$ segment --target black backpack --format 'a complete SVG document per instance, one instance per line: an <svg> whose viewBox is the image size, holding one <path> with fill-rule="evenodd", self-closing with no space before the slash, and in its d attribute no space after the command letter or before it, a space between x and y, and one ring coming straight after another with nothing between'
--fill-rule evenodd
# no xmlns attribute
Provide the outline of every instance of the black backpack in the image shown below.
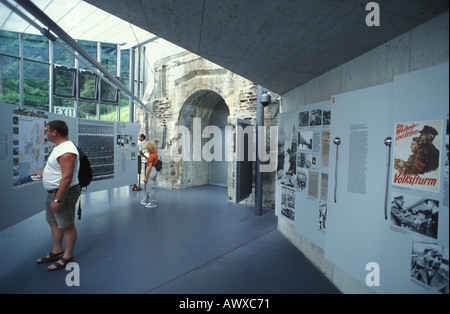
<svg viewBox="0 0 450 314"><path fill-rule="evenodd" d="M162 162L159 158L158 161L155 167L158 172L162 169Z"/></svg>
<svg viewBox="0 0 450 314"><path fill-rule="evenodd" d="M79 183L81 188L87 188L92 181L93 177L92 171L89 159L87 157L83 151L78 147L77 147L79 154L80 165L79 169L78 176Z"/></svg>
<svg viewBox="0 0 450 314"><path fill-rule="evenodd" d="M79 184L81 188L87 188L87 187L91 182L93 178L92 170L91 167L90 162L85 153L77 146L77 147L79 154L80 165L78 175ZM81 198L80 198L79 202L78 213L77 211L78 216L78 220L81 220Z"/></svg>

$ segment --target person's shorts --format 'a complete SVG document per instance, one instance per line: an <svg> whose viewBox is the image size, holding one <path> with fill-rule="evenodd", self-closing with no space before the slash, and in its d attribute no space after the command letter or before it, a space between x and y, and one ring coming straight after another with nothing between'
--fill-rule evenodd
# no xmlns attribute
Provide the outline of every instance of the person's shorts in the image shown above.
<svg viewBox="0 0 450 314"><path fill-rule="evenodd" d="M56 190L49 192L46 201L46 220L49 222L56 221L58 228L66 228L75 223L75 217L76 205L79 197L81 193L81 187L78 185L70 188L65 196L62 200L60 204L60 211L55 213L50 210L50 204L55 201Z"/></svg>

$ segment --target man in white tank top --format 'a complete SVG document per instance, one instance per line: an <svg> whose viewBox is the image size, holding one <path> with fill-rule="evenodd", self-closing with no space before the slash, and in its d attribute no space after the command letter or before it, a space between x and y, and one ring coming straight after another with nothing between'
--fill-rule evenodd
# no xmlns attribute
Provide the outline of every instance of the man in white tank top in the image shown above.
<svg viewBox="0 0 450 314"><path fill-rule="evenodd" d="M53 261L57 262L48 267L48 270L55 270L63 268L70 262L74 262L73 251L77 237L77 231L75 227L75 210L76 204L81 193L81 189L78 182L78 175L79 163L78 150L74 144L68 138L69 131L66 123L60 119L48 122L46 135L49 141L53 142L56 146L53 148L43 172L38 175L42 176L44 189L48 192L46 203L46 219L50 226L53 239L53 248L50 253L37 260L39 264ZM65 239L65 250L63 251L62 243Z"/></svg>

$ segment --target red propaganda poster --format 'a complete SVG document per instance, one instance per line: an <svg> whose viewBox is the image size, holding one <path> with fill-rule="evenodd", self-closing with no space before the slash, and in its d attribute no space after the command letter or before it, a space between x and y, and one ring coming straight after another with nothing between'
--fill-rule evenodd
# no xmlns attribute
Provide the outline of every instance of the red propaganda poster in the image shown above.
<svg viewBox="0 0 450 314"><path fill-rule="evenodd" d="M393 167L394 168L392 177L393 185L430 191L439 192L440 156L440 152L442 140L442 120L436 120L434 121L404 122L396 123L395 128L395 133Z"/></svg>

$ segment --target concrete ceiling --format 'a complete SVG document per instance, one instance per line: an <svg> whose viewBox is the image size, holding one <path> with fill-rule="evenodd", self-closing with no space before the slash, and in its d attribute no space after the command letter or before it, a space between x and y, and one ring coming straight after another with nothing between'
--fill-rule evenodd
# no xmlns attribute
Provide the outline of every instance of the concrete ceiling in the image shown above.
<svg viewBox="0 0 450 314"><path fill-rule="evenodd" d="M366 26L366 16L371 12L366 10L366 4L370 1L342 0L130 0L87 0L85 1L211 61L258 84L278 94L282 94L392 39L433 17L448 10L449 0L381 0L375 1L380 7L380 26Z"/></svg>

